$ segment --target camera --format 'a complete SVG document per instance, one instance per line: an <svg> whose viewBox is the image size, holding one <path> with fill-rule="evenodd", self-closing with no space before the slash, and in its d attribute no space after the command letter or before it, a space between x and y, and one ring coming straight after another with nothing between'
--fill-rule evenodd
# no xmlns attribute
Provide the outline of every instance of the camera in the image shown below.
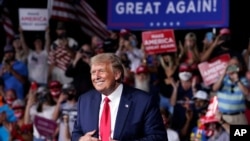
<svg viewBox="0 0 250 141"><path fill-rule="evenodd" d="M239 67L236 65L230 65L227 69L227 71L228 73L237 72L239 71Z"/></svg>

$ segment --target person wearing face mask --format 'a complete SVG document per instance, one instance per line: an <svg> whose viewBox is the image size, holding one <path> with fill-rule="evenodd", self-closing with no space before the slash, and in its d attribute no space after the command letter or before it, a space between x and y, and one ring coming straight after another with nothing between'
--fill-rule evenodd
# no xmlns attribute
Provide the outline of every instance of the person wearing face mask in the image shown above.
<svg viewBox="0 0 250 141"><path fill-rule="evenodd" d="M25 124L24 121L25 106L25 102L22 100L18 99L14 101L12 105L12 109L14 110L15 116L17 118L17 122L14 124L13 125L11 132L11 136L12 140L27 141L31 141L33 138L33 128L32 124Z"/></svg>
<svg viewBox="0 0 250 141"><path fill-rule="evenodd" d="M59 117L60 124L59 127L59 140L61 141L65 141L70 140L71 136L70 135L73 130L74 123L76 119L77 115L77 95L75 87L71 84L70 83L68 84L64 84L62 88L62 93L59 98L57 102L57 104L55 110L53 114L53 118L56 122L57 121ZM64 117L67 116L67 121L66 123ZM66 136L67 135L69 136Z"/></svg>
<svg viewBox="0 0 250 141"><path fill-rule="evenodd" d="M17 98L15 91L16 90L10 89L9 89L5 91L5 95L4 98L6 105L7 103L9 107L12 107L12 104Z"/></svg>
<svg viewBox="0 0 250 141"><path fill-rule="evenodd" d="M193 77L193 76L192 72L190 68L187 64L184 63L180 65L179 70L179 75L178 73L179 78L179 82L177 82L175 90L172 94L170 100L171 105L174 106L173 117L173 129L177 131L180 135L181 140L186 140L188 139L192 129L196 126L197 122L194 117L194 109L195 111L194 105L192 99L197 90L201 89L200 85L196 84L196 80Z"/></svg>
<svg viewBox="0 0 250 141"><path fill-rule="evenodd" d="M9 130L10 125L16 122L17 120L16 116L15 116L14 112L11 107L13 102L10 102L10 100L7 101L9 101L9 105L6 101L6 91L5 93L2 89L1 95L5 98L2 100L4 100L2 105L0 107L0 140L2 141L6 141L11 140L10 129Z"/></svg>
<svg viewBox="0 0 250 141"><path fill-rule="evenodd" d="M49 89L50 93L53 98L54 102L57 102L59 98L62 91L61 88L62 90L62 85L59 81L55 80L54 80L50 82L49 85Z"/></svg>

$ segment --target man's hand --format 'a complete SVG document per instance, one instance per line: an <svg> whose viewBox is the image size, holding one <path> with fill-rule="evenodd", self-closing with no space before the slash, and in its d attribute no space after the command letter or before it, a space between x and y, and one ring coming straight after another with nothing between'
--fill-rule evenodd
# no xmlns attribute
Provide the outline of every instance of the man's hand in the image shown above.
<svg viewBox="0 0 250 141"><path fill-rule="evenodd" d="M96 131L97 130L93 130L93 131L88 132L83 136L78 140L80 141L100 141L98 138L92 137Z"/></svg>

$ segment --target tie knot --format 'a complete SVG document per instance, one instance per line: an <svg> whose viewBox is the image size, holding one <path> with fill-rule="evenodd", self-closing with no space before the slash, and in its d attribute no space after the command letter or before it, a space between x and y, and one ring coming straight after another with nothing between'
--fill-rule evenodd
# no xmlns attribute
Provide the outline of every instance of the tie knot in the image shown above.
<svg viewBox="0 0 250 141"><path fill-rule="evenodd" d="M110 102L110 100L107 96L106 98L105 96L104 101L106 103Z"/></svg>

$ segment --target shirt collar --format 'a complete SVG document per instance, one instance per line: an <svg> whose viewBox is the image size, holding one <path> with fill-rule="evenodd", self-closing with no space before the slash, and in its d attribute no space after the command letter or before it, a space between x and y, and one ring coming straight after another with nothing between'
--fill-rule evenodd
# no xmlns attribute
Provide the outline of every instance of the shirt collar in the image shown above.
<svg viewBox="0 0 250 141"><path fill-rule="evenodd" d="M121 97L122 92L123 88L123 84L119 84L119 86L108 96L107 96L111 102L116 100L117 99ZM104 99L106 96L102 94L102 102L104 102Z"/></svg>

